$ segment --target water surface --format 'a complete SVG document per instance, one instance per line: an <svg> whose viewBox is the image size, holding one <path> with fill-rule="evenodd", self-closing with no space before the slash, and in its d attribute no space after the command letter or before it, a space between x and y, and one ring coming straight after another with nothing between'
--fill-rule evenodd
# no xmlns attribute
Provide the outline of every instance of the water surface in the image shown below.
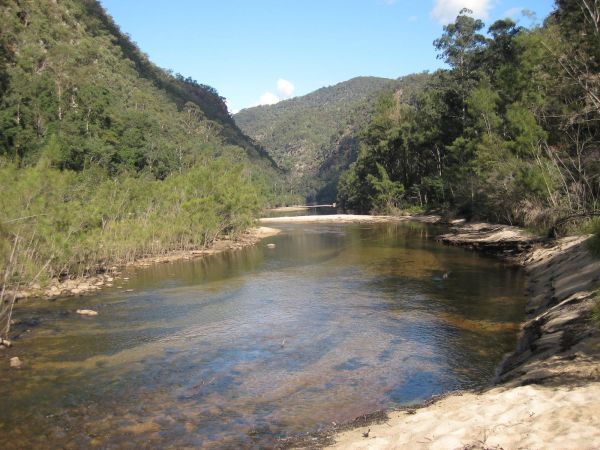
<svg viewBox="0 0 600 450"><path fill-rule="evenodd" d="M25 361L26 368L20 371L0 369L0 448L103 448L184 447L229 448L272 446L278 437L313 430L330 423L345 421L375 410L415 402L449 390L479 386L490 380L501 357L515 346L517 325L524 315L523 275L498 261L460 249L442 246L434 242L435 228L413 224L380 224L372 225L285 225L284 232L253 247L197 260L129 270L125 280L99 295L19 304L16 318L30 324L30 332L22 334L11 351ZM73 313L78 307L98 310L98 317L82 317ZM276 243L276 249L267 249L266 243Z"/></svg>

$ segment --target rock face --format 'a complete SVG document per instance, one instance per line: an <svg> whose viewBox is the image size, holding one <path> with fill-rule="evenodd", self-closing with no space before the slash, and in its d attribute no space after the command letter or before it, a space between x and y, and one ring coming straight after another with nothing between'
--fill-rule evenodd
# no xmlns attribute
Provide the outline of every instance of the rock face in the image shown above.
<svg viewBox="0 0 600 450"><path fill-rule="evenodd" d="M439 236L436 239L447 244L465 247L488 253L504 256L505 257L516 256L532 248L533 245L544 240L538 236L529 235L519 228L505 225L498 225L486 223L473 223L471 224L460 224L451 228L450 233Z"/></svg>

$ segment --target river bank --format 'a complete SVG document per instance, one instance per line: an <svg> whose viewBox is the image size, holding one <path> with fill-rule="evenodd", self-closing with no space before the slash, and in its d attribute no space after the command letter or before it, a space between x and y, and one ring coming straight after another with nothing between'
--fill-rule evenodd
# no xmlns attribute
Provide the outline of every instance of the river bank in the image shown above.
<svg viewBox="0 0 600 450"><path fill-rule="evenodd" d="M438 223L442 218L437 215L413 215L401 216L379 215L366 215L344 214L334 214L330 215L293 216L284 217L260 218L260 223L264 225L269 225L287 223L295 223L299 224L310 223L331 223L335 224L358 223L383 223L411 221L425 223Z"/></svg>
<svg viewBox="0 0 600 450"><path fill-rule="evenodd" d="M597 425L600 408L597 399L600 392L600 331L590 322L591 312L596 296L593 291L600 280L600 261L589 254L586 245L587 236L564 238L552 241L529 235L518 228L485 224L470 224L455 228L438 239L443 242L501 255L523 266L527 276L527 318L520 333L516 351L507 357L499 368L497 376L490 387L482 392L452 393L439 400L426 403L420 407L379 414L342 427L335 427L297 443L297 446L311 447L331 445L331 448L358 449L424 448L431 449L537 448L586 449L597 448L600 441L600 430Z"/></svg>
<svg viewBox="0 0 600 450"><path fill-rule="evenodd" d="M18 292L5 292L5 298L13 297L17 300L32 298L39 298L54 299L60 297L78 296L98 291L106 287L124 288L118 284L123 269L127 267L148 267L154 264L168 263L180 260L188 260L254 245L262 239L278 234L280 230L263 225L271 224L292 223L381 223L395 221L416 221L426 223L437 223L441 218L435 215L395 216L378 216L335 214L337 215L280 217L259 219L261 226L252 229L237 239L218 239L210 248L172 252L162 255L153 255L123 264L116 264L98 269L95 274L91 274L81 277L69 277L62 279L53 279L45 286L35 283L25 288L20 288ZM273 209L281 211L298 211L300 207L287 207Z"/></svg>
<svg viewBox="0 0 600 450"><path fill-rule="evenodd" d="M29 298L39 298L54 299L60 297L78 296L98 291L106 287L124 288L118 283L122 276L123 269L127 267L148 267L154 264L170 263L175 261L195 259L227 251L238 250L256 244L263 239L278 234L280 230L263 226L259 226L251 229L240 237L236 239L221 239L216 241L209 248L172 252L161 255L153 255L124 264L119 264L99 269L96 274L92 274L82 277L66 278L61 280L53 279L47 286L33 285L15 292L6 292L6 298L13 296L18 300Z"/></svg>

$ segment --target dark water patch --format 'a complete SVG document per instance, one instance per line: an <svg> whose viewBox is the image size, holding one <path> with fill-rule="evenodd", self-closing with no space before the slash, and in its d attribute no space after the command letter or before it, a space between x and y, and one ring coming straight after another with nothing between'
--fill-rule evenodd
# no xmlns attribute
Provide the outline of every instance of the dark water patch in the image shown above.
<svg viewBox="0 0 600 450"><path fill-rule="evenodd" d="M368 367L369 365L365 363L359 358L351 358L346 361L345 362L334 367L335 370L347 370L349 371L356 370L363 367Z"/></svg>

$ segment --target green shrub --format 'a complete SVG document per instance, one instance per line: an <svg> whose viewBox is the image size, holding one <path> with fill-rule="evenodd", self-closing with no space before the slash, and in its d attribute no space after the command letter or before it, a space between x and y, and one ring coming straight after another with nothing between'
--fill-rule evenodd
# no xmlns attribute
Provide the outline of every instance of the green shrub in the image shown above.
<svg viewBox="0 0 600 450"><path fill-rule="evenodd" d="M588 232L594 234L588 241L588 248L592 254L596 256L596 257L600 257L600 219L595 219L590 222L589 227L586 227Z"/></svg>

